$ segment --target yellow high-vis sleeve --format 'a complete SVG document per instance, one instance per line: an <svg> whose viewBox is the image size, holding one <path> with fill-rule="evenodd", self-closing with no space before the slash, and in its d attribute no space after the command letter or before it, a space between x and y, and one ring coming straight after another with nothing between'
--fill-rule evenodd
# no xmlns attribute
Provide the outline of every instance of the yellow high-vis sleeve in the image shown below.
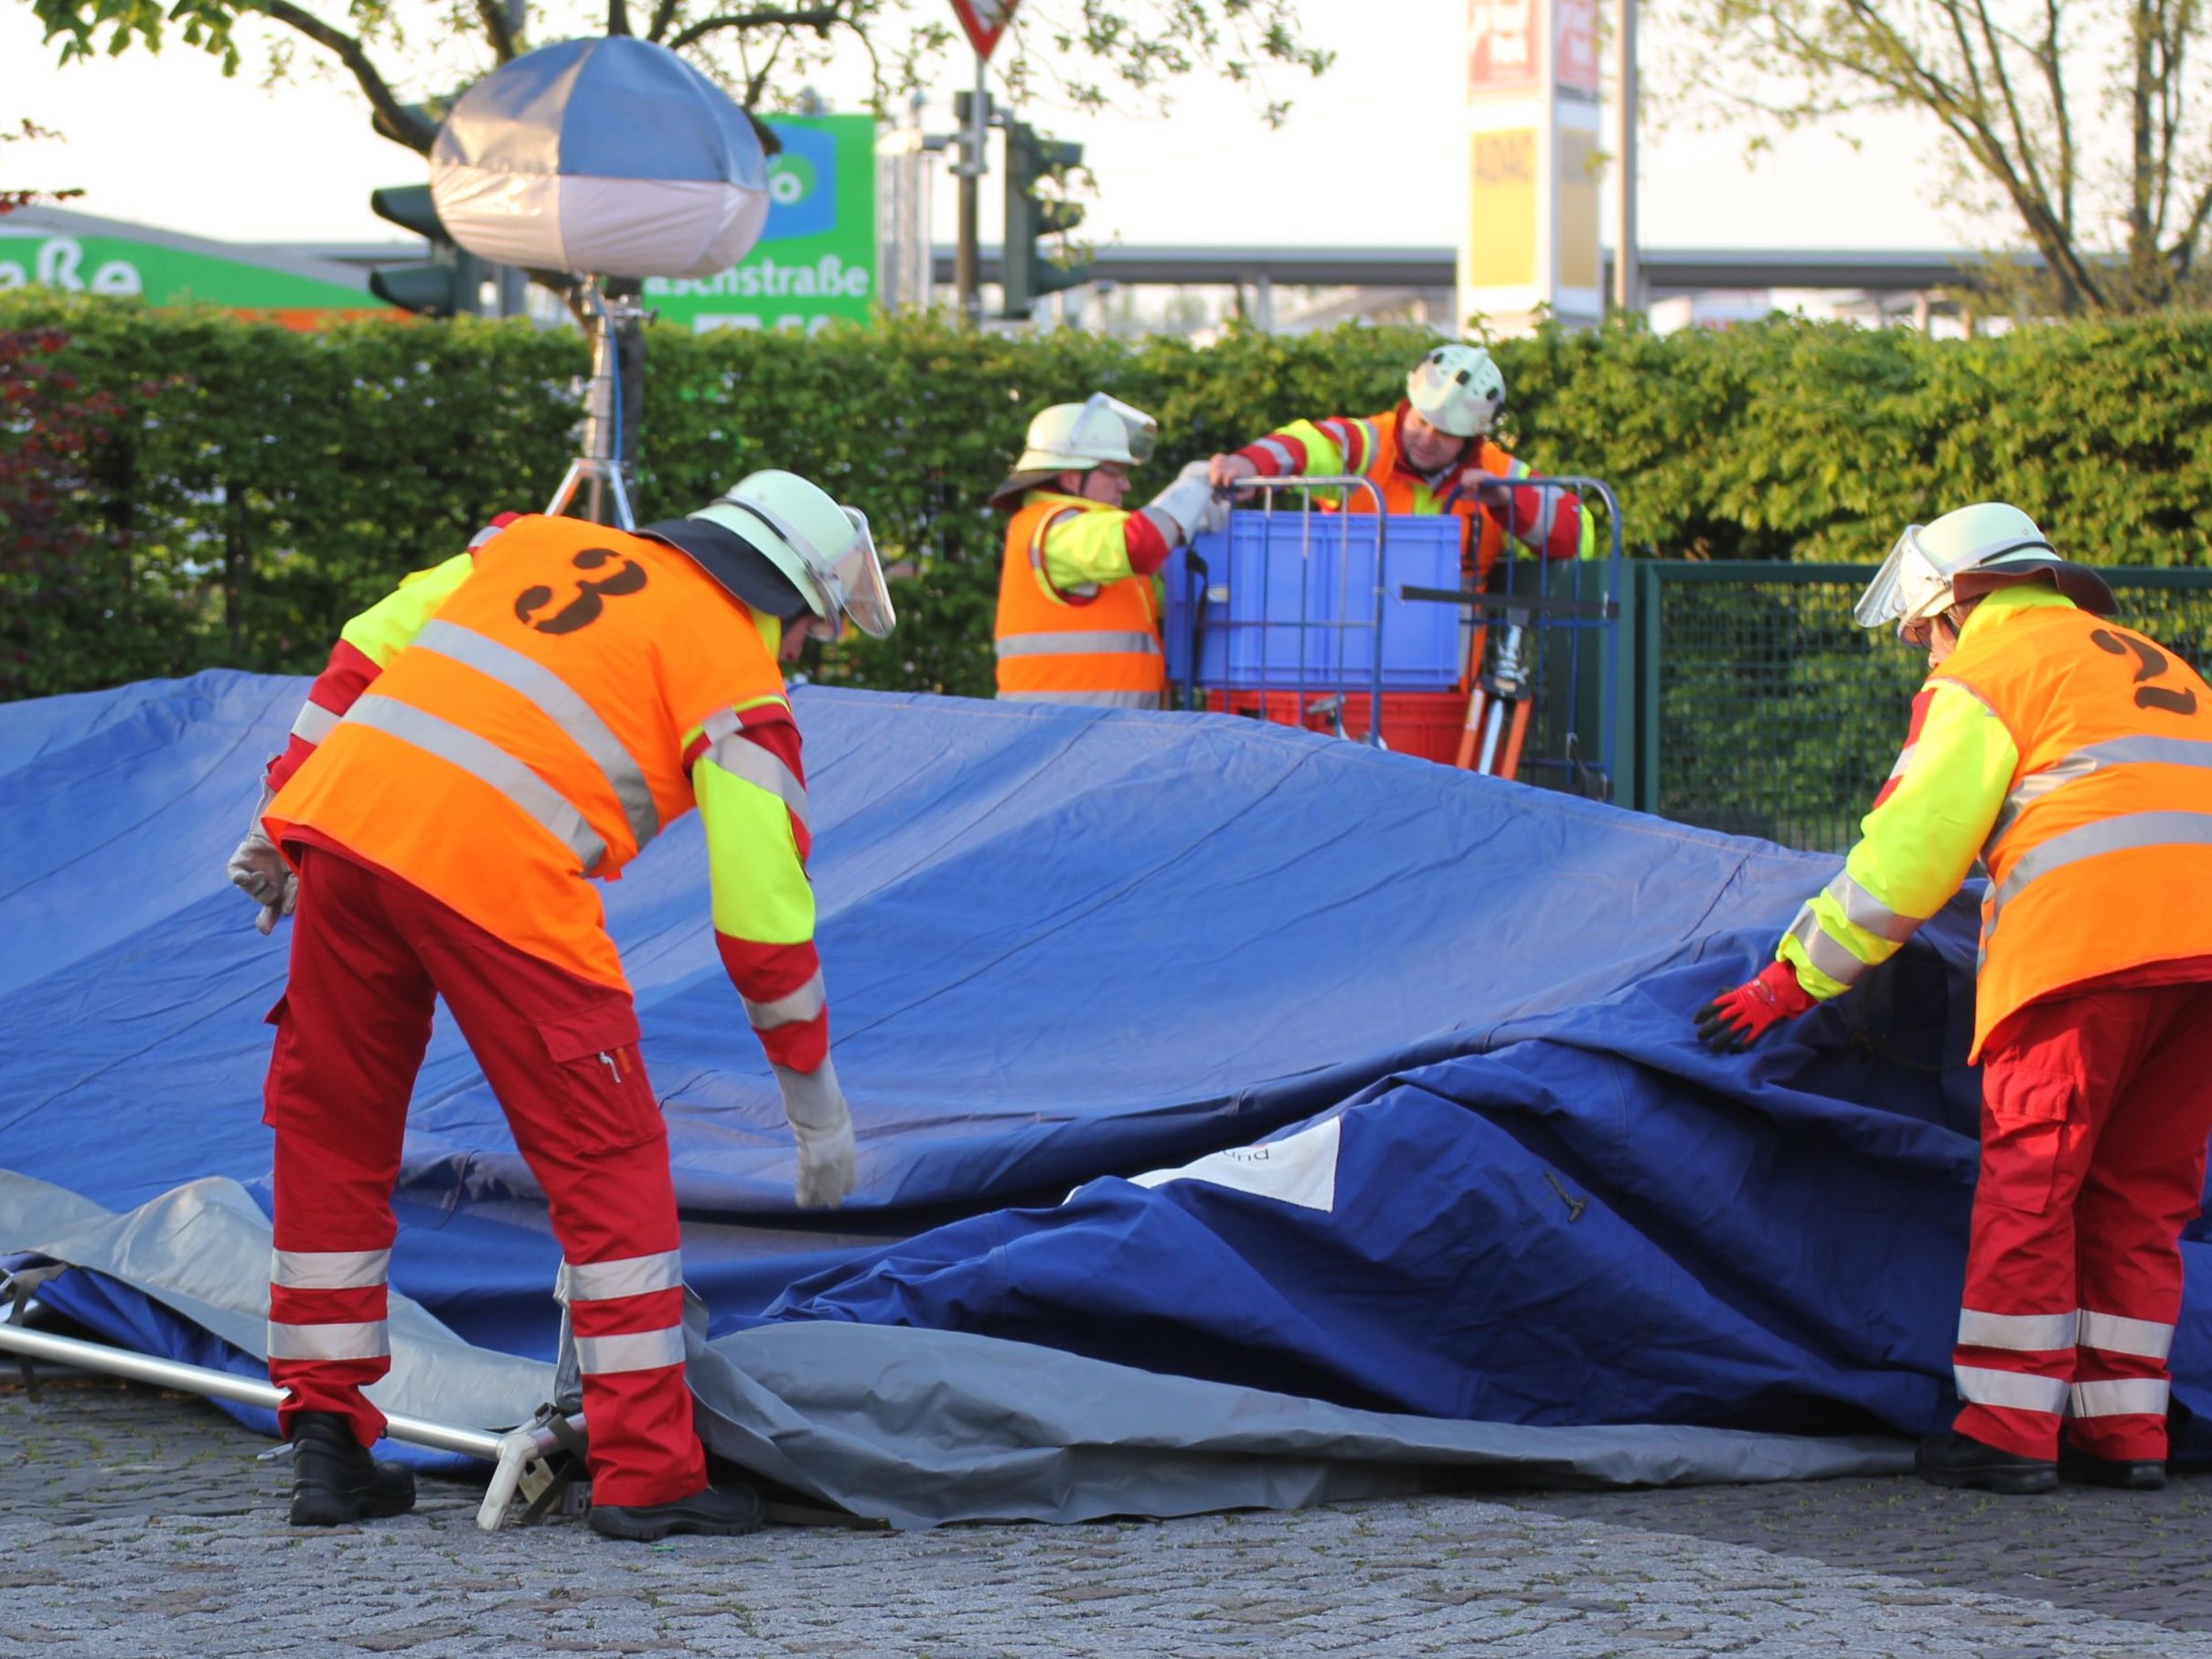
<svg viewBox="0 0 2212 1659"><path fill-rule="evenodd" d="M803 821L807 803L803 786L777 756L739 732L722 738L694 762L691 779L707 845L713 926L729 939L757 945L793 945L812 940L816 923L816 902L793 827L795 814Z"/></svg>
<svg viewBox="0 0 2212 1659"><path fill-rule="evenodd" d="M414 639L440 606L475 569L473 555L465 551L432 568L404 576L395 591L346 624L339 637L381 668Z"/></svg>
<svg viewBox="0 0 2212 1659"><path fill-rule="evenodd" d="M1890 957L1957 892L1972 869L1993 829L2019 763L2018 750L2005 726L1971 690L1936 677L1922 692L1913 736L1874 808L1865 816L1843 872L1804 907L1777 948L1777 958L1792 965L1801 988L1818 999L1837 996Z"/></svg>
<svg viewBox="0 0 2212 1659"><path fill-rule="evenodd" d="M1044 532L1042 551L1045 573L1053 587L1062 593L1094 585L1101 586L1127 578L1134 573L1128 557L1125 528L1131 514L1119 509L1070 510L1052 519Z"/></svg>

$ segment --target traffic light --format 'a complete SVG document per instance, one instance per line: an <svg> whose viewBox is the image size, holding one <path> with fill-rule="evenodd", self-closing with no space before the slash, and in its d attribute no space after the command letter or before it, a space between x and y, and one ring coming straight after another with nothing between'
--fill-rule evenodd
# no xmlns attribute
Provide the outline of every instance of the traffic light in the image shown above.
<svg viewBox="0 0 2212 1659"><path fill-rule="evenodd" d="M1036 187L1046 179L1059 180L1082 162L1083 145L1042 137L1026 123L1010 119L1006 124L1005 220L1001 271L1004 317L1029 317L1036 299L1043 294L1073 287L1088 280L1088 262L1069 264L1057 262L1036 245L1039 238L1073 230L1083 219L1082 206L1053 197L1039 197Z"/></svg>
<svg viewBox="0 0 2212 1659"><path fill-rule="evenodd" d="M432 257L424 262L383 267L372 272L368 282L373 294L387 303L421 315L440 317L480 313L482 286L492 267L454 244L438 217L429 185L379 188L371 192L370 207L379 216L428 240Z"/></svg>

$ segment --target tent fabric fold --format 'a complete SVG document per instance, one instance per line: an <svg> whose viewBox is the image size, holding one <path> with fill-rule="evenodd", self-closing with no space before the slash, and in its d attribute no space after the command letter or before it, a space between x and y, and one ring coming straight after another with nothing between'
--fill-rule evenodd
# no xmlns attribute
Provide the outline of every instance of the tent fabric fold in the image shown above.
<svg viewBox="0 0 2212 1659"><path fill-rule="evenodd" d="M1449 1464L1577 1480L1742 1479L1894 1466L1900 1440L1949 1420L1949 1360L1975 1162L1977 1076L1963 1065L1976 918L1955 903L1865 987L1725 1061L1695 1045L1689 1011L1751 971L1836 863L1249 720L804 689L794 697L806 744L830 1032L860 1136L860 1189L838 1213L794 1208L794 1152L771 1075L714 952L696 819L668 831L605 894L668 1126L689 1281L711 1314L696 1382L723 1450L797 1488L904 1525L988 1515L1156 1513L1408 1488ZM142 1250L86 1246L197 1210L244 1225L266 1210L269 1149L258 1100L287 934L263 939L221 871L305 682L215 672L0 709L0 1251L67 1244L98 1275L119 1341L166 1340L115 1310L137 1294L251 1357L263 1267L241 1252L225 1286L162 1279ZM558 1256L540 1195L466 1048L441 1018L415 1094L397 1202L393 1287L493 1378L553 1357ZM2176 1397L2188 1416L2212 1405L2212 1323L2192 1293L2175 1345ZM538 1404L517 1373L469 1409L514 1421Z"/></svg>

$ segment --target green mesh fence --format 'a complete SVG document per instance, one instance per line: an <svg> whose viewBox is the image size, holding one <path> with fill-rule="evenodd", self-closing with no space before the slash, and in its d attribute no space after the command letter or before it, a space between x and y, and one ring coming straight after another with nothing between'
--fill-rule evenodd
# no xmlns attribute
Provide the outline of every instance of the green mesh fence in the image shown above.
<svg viewBox="0 0 2212 1659"><path fill-rule="evenodd" d="M1925 668L1925 655L1902 646L1890 631L1865 631L1852 622L1851 610L1873 567L1758 563L1650 563L1640 566L1640 649L1635 652L1641 765L1637 803L1678 821L1816 851L1844 851L1857 837L1859 821L1894 763ZM2120 620L2162 642L2203 671L2212 658L2212 571L2107 572L2123 605Z"/></svg>

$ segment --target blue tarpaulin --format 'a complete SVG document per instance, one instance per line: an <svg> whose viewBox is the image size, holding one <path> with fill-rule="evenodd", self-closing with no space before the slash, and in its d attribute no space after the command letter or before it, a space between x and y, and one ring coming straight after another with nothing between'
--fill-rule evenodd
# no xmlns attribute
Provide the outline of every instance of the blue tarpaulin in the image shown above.
<svg viewBox="0 0 2212 1659"><path fill-rule="evenodd" d="M792 1207L793 1152L768 1069L713 949L697 819L676 825L605 894L669 1126L689 1276L722 1336L807 1322L938 1329L1367 1411L1515 1425L1672 1424L1813 1435L1941 1427L1974 1163L1975 1076L1965 1068L1974 917L1955 904L1866 987L1733 1060L1710 1057L1691 1038L1690 1010L1750 972L1835 863L1256 722L807 689L800 691L835 1056L859 1126L860 1191L829 1216ZM206 1175L238 1180L266 1208L270 1146L258 1105L287 931L264 940L222 872L305 682L221 672L0 709L1 1165L122 1212ZM465 1046L442 1017L411 1112L392 1283L468 1343L541 1360L553 1352L555 1247L540 1201ZM2201 1413L2212 1381L2211 1323L2196 1291L2175 1350L2178 1398Z"/></svg>

